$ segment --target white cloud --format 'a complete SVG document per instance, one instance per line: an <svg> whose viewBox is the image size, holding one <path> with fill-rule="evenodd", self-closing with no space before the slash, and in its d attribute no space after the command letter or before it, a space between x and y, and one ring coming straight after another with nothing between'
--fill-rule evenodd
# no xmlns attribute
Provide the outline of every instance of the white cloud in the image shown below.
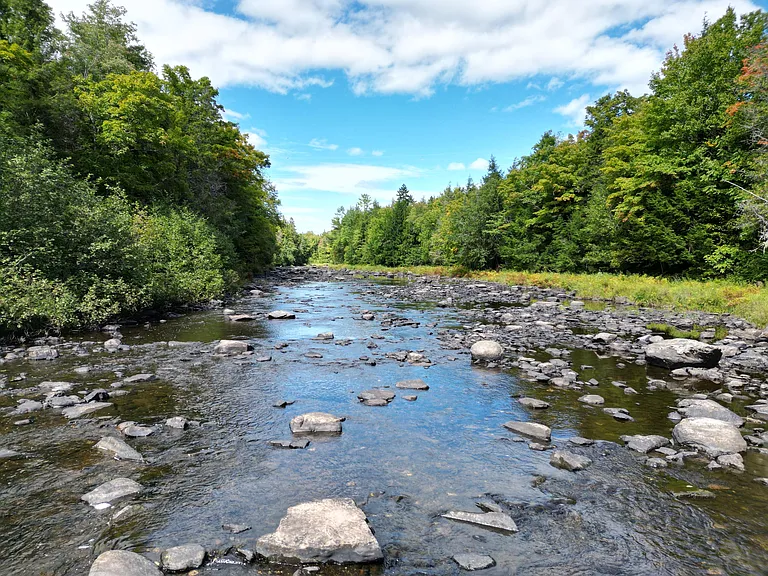
<svg viewBox="0 0 768 576"><path fill-rule="evenodd" d="M240 113L236 111L232 110L224 110L221 115L227 120L233 122L238 122L242 120L250 118L250 115L247 113Z"/></svg>
<svg viewBox="0 0 768 576"><path fill-rule="evenodd" d="M308 145L313 148L323 150L329 150L333 151L338 149L339 146L336 144L329 144L326 139L319 139L315 138L310 141Z"/></svg>
<svg viewBox="0 0 768 576"><path fill-rule="evenodd" d="M552 77L547 84L547 89L548 91L552 91L556 90L564 85L563 81L557 77Z"/></svg>
<svg viewBox="0 0 768 576"><path fill-rule="evenodd" d="M296 96L296 99L302 101L311 101L312 95L308 93L303 93Z"/></svg>
<svg viewBox="0 0 768 576"><path fill-rule="evenodd" d="M482 158L478 158L470 164L469 168L473 170L487 170L489 162L488 160Z"/></svg>
<svg viewBox="0 0 768 576"><path fill-rule="evenodd" d="M524 108L546 100L545 96L537 95L528 97L521 101L514 104L510 105L503 109L504 112L510 112Z"/></svg>
<svg viewBox="0 0 768 576"><path fill-rule="evenodd" d="M626 87L637 93L643 92L651 72L658 69L666 51L687 32L699 32L705 13L713 20L723 14L729 3L740 13L759 8L752 0L537 0L484 0L476 3L463 0L238 0L235 15L218 14L206 8L220 3L179 0L130 0L127 4L128 18L136 22L141 39L155 55L158 64L186 64L195 76L208 75L217 86L252 85L282 93L332 85L324 75L342 71L356 93L402 93L426 97L442 84L469 86L526 79L534 76L565 77L612 89ZM55 12L82 11L91 0L48 0ZM547 89L556 89L551 79Z"/></svg>
<svg viewBox="0 0 768 576"><path fill-rule="evenodd" d="M460 162L452 162L447 166L447 170L452 171L456 171L465 170L465 167L466 168L464 164Z"/></svg>
<svg viewBox="0 0 768 576"><path fill-rule="evenodd" d="M585 115L585 107L591 103L589 94L583 94L583 95L570 101L567 104L556 107L553 111L568 118L571 125L575 127L583 126Z"/></svg>
<svg viewBox="0 0 768 576"><path fill-rule="evenodd" d="M347 150L347 153L352 156L360 156L364 154L364 152L361 148L357 147L354 147Z"/></svg>
<svg viewBox="0 0 768 576"><path fill-rule="evenodd" d="M253 145L255 148L263 150L266 147L267 143L266 139L267 133L263 130L256 128L251 128L244 132L248 139L249 143Z"/></svg>
<svg viewBox="0 0 768 576"><path fill-rule="evenodd" d="M374 150L370 153L375 157L380 157L384 155L384 152L380 150Z"/></svg>

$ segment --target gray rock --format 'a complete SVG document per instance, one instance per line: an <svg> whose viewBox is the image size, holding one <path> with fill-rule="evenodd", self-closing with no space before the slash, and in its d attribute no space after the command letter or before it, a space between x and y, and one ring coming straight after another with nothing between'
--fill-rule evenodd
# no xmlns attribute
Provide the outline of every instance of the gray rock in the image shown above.
<svg viewBox="0 0 768 576"><path fill-rule="evenodd" d="M662 436L656 435L636 435L634 436L623 436L622 438L626 443L627 448L644 454L648 452L670 444L670 440Z"/></svg>
<svg viewBox="0 0 768 576"><path fill-rule="evenodd" d="M737 427L741 427L744 423L744 419L725 407L713 400L707 399L686 399L679 402L678 412L682 413L686 417L690 417L695 418L699 417L704 418L710 418L724 421Z"/></svg>
<svg viewBox="0 0 768 576"><path fill-rule="evenodd" d="M503 424L504 427L519 434L544 441L549 441L551 437L551 429L545 425L529 422L510 421Z"/></svg>
<svg viewBox="0 0 768 576"><path fill-rule="evenodd" d="M222 529L232 534L238 534L246 531L251 530L251 526L242 524L222 524Z"/></svg>
<svg viewBox="0 0 768 576"><path fill-rule="evenodd" d="M713 368L717 366L722 356L722 351L717 347L694 340L679 338L649 344L646 350L646 358L649 364L670 369L689 367Z"/></svg>
<svg viewBox="0 0 768 576"><path fill-rule="evenodd" d="M717 458L717 463L724 467L728 467L736 469L740 471L744 471L745 467L743 459L741 455L737 453L733 454L722 455Z"/></svg>
<svg viewBox="0 0 768 576"><path fill-rule="evenodd" d="M528 408L535 409L544 409L549 408L550 404L542 400L533 398L524 397L517 400L522 405Z"/></svg>
<svg viewBox="0 0 768 576"><path fill-rule="evenodd" d="M410 401L412 402L417 400L419 396L415 395L405 395L401 397L406 401Z"/></svg>
<svg viewBox="0 0 768 576"><path fill-rule="evenodd" d="M158 378L154 374L148 373L141 373L125 378L123 381L127 384L131 384L148 382L156 380Z"/></svg>
<svg viewBox="0 0 768 576"><path fill-rule="evenodd" d="M605 400L602 396L594 394L585 395L580 397L577 401L590 405L598 406L604 404Z"/></svg>
<svg viewBox="0 0 768 576"><path fill-rule="evenodd" d="M652 468L668 468L668 463L665 459L656 457L652 457L645 460L644 464Z"/></svg>
<svg viewBox="0 0 768 576"><path fill-rule="evenodd" d="M503 355L503 348L498 342L491 340L482 340L473 344L470 350L473 359L487 362L499 360Z"/></svg>
<svg viewBox="0 0 768 576"><path fill-rule="evenodd" d="M593 342L608 344L612 342L617 339L617 335L615 334L604 332L593 335Z"/></svg>
<svg viewBox="0 0 768 576"><path fill-rule="evenodd" d="M294 313L282 310L275 310L277 311L272 311L267 314L267 317L272 320L285 320L294 319L297 317Z"/></svg>
<svg viewBox="0 0 768 576"><path fill-rule="evenodd" d="M10 413L12 416L21 415L41 410L43 408L43 404L40 402L32 400L24 400L18 404L16 408Z"/></svg>
<svg viewBox="0 0 768 576"><path fill-rule="evenodd" d="M31 360L52 360L57 359L59 355L58 351L50 346L44 346L33 346L27 349L27 358Z"/></svg>
<svg viewBox="0 0 768 576"><path fill-rule="evenodd" d="M66 419L75 419L112 406L112 403L104 402L93 402L91 403L74 406L63 409L62 414Z"/></svg>
<svg viewBox="0 0 768 576"><path fill-rule="evenodd" d="M594 444L594 440L581 437L572 437L568 439L569 443L578 446L590 446Z"/></svg>
<svg viewBox="0 0 768 576"><path fill-rule="evenodd" d="M112 352L116 351L122 346L122 341L118 338L113 338L104 342L103 346L105 350Z"/></svg>
<svg viewBox="0 0 768 576"><path fill-rule="evenodd" d="M747 444L736 427L724 421L710 418L686 418L676 425L673 430L673 439L680 444L697 448L703 450L712 457L727 454L742 452L747 449Z"/></svg>
<svg viewBox="0 0 768 576"><path fill-rule="evenodd" d="M232 315L228 315L227 318L229 321L236 322L245 322L254 321L256 317L246 314L234 314Z"/></svg>
<svg viewBox="0 0 768 576"><path fill-rule="evenodd" d="M0 448L0 459L4 459L11 458L15 457L19 455L19 453L13 450Z"/></svg>
<svg viewBox="0 0 768 576"><path fill-rule="evenodd" d="M124 422L117 426L117 428L124 436L135 438L146 437L153 434L155 432L155 428L138 425L133 422Z"/></svg>
<svg viewBox="0 0 768 576"><path fill-rule="evenodd" d="M277 440L269 441L269 445L274 448L291 449L304 449L308 447L311 442L307 439L302 439L298 440Z"/></svg>
<svg viewBox="0 0 768 576"><path fill-rule="evenodd" d="M123 497L139 493L144 489L139 483L127 478L118 478L107 482L99 486L93 490L81 496L81 500L85 501L92 506L111 502Z"/></svg>
<svg viewBox="0 0 768 576"><path fill-rule="evenodd" d="M119 459L138 461L143 461L142 455L137 451L131 447L124 441L118 438L109 436L110 437L102 437L98 443L93 447L108 452Z"/></svg>
<svg viewBox="0 0 768 576"><path fill-rule="evenodd" d="M501 512L495 512L475 513L460 511L450 511L442 515L445 518L461 522L469 523L506 532L515 533L519 530L516 524L512 518L506 514Z"/></svg>
<svg viewBox="0 0 768 576"><path fill-rule="evenodd" d="M187 428L189 424L187 418L176 416L178 417L173 417L166 420L165 425L170 428L178 429L183 430Z"/></svg>
<svg viewBox="0 0 768 576"><path fill-rule="evenodd" d="M288 508L286 516L281 520L277 530L258 539L255 551L272 561L324 562L345 563L365 563L382 561L383 557L381 549L368 524L364 513L357 507L352 499L346 498L320 500L301 504Z"/></svg>
<svg viewBox="0 0 768 576"><path fill-rule="evenodd" d="M415 390L429 390L429 386L421 379L411 379L397 382L395 386L400 389Z"/></svg>
<svg viewBox="0 0 768 576"><path fill-rule="evenodd" d="M206 550L200 544L187 544L166 549L161 556L161 563L164 570L172 572L178 572L191 570L200 567L204 562L206 555Z"/></svg>
<svg viewBox="0 0 768 576"><path fill-rule="evenodd" d="M324 332L326 333L321 333L317 335L314 339L317 340L333 340L335 335L331 332Z"/></svg>
<svg viewBox="0 0 768 576"><path fill-rule="evenodd" d="M753 416L762 420L768 421L768 404L755 404L753 405L746 406L746 409L753 411Z"/></svg>
<svg viewBox="0 0 768 576"><path fill-rule="evenodd" d="M290 423L290 429L295 434L342 434L342 423L346 418L336 417L327 413L317 412L313 412L294 417Z"/></svg>
<svg viewBox="0 0 768 576"><path fill-rule="evenodd" d="M148 559L138 554L129 551L121 550L113 550L102 553L94 562L89 572L89 576L162 576L162 572Z"/></svg>
<svg viewBox="0 0 768 576"><path fill-rule="evenodd" d="M558 451L553 452L550 459L550 464L554 467L570 471L577 471L582 470L592 464L592 460L585 456L580 455L565 451Z"/></svg>
<svg viewBox="0 0 768 576"><path fill-rule="evenodd" d="M106 390L102 389L97 389L88 393L83 399L86 403L95 402L106 402L109 398L109 394Z"/></svg>
<svg viewBox="0 0 768 576"><path fill-rule="evenodd" d="M389 390L380 388L376 388L361 392L358 396L358 399L366 405L371 406L386 406L395 398L395 394Z"/></svg>
<svg viewBox="0 0 768 576"><path fill-rule="evenodd" d="M233 340L220 340L218 344L214 348L214 354L224 355L239 354L249 351L253 349L251 345L245 341Z"/></svg>
<svg viewBox="0 0 768 576"><path fill-rule="evenodd" d="M453 556L453 559L463 570L470 571L482 570L496 565L495 561L491 556L466 553L468 554L457 554Z"/></svg>

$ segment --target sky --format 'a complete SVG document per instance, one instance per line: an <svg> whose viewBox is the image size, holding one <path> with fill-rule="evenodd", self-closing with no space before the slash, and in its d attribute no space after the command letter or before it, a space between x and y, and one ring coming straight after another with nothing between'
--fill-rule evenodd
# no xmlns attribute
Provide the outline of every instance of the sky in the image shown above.
<svg viewBox="0 0 768 576"><path fill-rule="evenodd" d="M269 154L271 166L266 172L278 190L283 215L294 220L299 231L327 231L338 207L354 205L362 192L387 204L403 182L417 199L438 195L446 186L483 178L491 154L504 169L529 151L547 129L566 135L582 128L584 108L603 94L626 88L636 95L645 94L650 75L659 69L666 52L690 32L699 33L705 18L713 22L731 5L740 13L768 7L766 0L121 0L142 41L155 56L156 64L187 65L194 76L208 76L218 88L227 119L237 122L255 146ZM90 0L47 0L56 13L83 12Z"/></svg>

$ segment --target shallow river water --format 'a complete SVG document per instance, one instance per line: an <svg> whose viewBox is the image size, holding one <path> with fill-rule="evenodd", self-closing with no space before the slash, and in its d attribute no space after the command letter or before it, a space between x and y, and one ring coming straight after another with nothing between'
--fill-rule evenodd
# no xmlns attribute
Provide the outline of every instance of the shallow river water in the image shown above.
<svg viewBox="0 0 768 576"><path fill-rule="evenodd" d="M462 325L461 311L408 304L382 298L378 284L364 280L282 286L262 298L246 298L231 304L237 311L262 317L269 309L297 310L297 320L227 323L220 310L194 313L162 323L120 329L131 350L109 354L93 342L108 339L106 334L80 335L88 355L65 354L52 362L12 362L0 367L14 388L32 387L45 380L76 382L75 391L104 387L133 374L151 372L159 379L125 388L130 393L113 399L114 407L70 422L53 409L35 413L32 425L13 426L18 417L0 416L0 447L21 451L25 457L0 460L0 575L85 574L96 555L111 548L132 549L156 559L163 547L196 542L213 552L235 544L252 548L257 537L273 531L289 506L320 497L353 497L366 514L386 557L381 566L323 570L353 574L458 574L452 555L462 552L489 554L497 564L482 574L559 575L768 574L768 488L754 483L754 476L768 476L768 456L747 452L747 473L709 472L697 461L659 471L642 465L642 457L620 446L620 434L669 434L673 424L666 417L678 396L669 390L646 391L646 366L616 367L617 360L573 349L573 366L592 365L581 377L598 379L606 405L629 408L636 421L625 423L576 401L581 393L518 380L513 373L472 366L466 350L444 350L436 336L438 329ZM595 461L589 469L575 474L550 467L550 452L533 451L501 426L511 419L538 421L553 428L553 444L565 446L572 435L607 441L585 448L569 448ZM157 426L174 415L202 422L184 431L162 428L147 438L127 439L144 456L146 464L113 460L92 446L122 419ZM273 450L267 441L290 438L289 420L311 410L346 416L342 436L313 439L305 450ZM138 505L116 520L112 518L128 501L97 511L78 499L83 493L116 476L134 478L147 489L130 503ZM447 510L477 511L481 502L494 502L516 519L520 533L505 534L441 518ZM229 555L200 568L200 575L291 574L295 568L235 564ZM247 337L255 347L253 356L220 358L212 354L213 341ZM391 386L398 397L387 407L370 407L357 402L357 393L376 386ZM420 351L434 363L427 369L385 358L387 351ZM404 401L396 381L422 378L431 386L413 402ZM378 320L387 312L419 322L420 326L383 329ZM551 402L550 409L533 413L516 403L520 394ZM672 492L705 488L716 494L712 500L680 500ZM234 536L224 531L221 524L248 524L252 529ZM629 397L609 382L620 379L640 392ZM0 407L15 405L17 396L0 395ZM364 308L378 315L373 322L359 319ZM297 401L283 410L272 405L283 398ZM333 341L312 340L322 332L334 332ZM169 347L167 341L193 343ZM360 356L377 360L370 367Z"/></svg>

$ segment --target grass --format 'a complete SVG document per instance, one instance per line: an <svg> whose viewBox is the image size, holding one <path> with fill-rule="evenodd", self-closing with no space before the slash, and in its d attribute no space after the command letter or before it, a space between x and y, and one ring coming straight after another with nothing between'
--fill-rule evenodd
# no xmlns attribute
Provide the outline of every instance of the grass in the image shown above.
<svg viewBox="0 0 768 576"><path fill-rule="evenodd" d="M652 323L646 326L651 331L664 334L672 338L682 338L699 339L704 331L708 330L707 327L695 324L690 331L681 330L668 324ZM714 340L717 341L724 339L728 334L727 329L722 325L713 326L714 330Z"/></svg>
<svg viewBox="0 0 768 576"><path fill-rule="evenodd" d="M630 303L642 306L662 308L678 311L700 311L714 313L728 313L746 320L760 327L768 326L768 289L749 284L726 280L710 280L706 281L669 279L642 275L598 274L535 273L508 271L471 271L446 267L422 266L393 268L363 265L355 266L334 265L333 268L353 268L357 270L372 272L412 272L416 274L451 276L461 276L473 279L511 285L523 285L547 288L558 288L574 292L578 298L596 300L618 300L625 299Z"/></svg>

